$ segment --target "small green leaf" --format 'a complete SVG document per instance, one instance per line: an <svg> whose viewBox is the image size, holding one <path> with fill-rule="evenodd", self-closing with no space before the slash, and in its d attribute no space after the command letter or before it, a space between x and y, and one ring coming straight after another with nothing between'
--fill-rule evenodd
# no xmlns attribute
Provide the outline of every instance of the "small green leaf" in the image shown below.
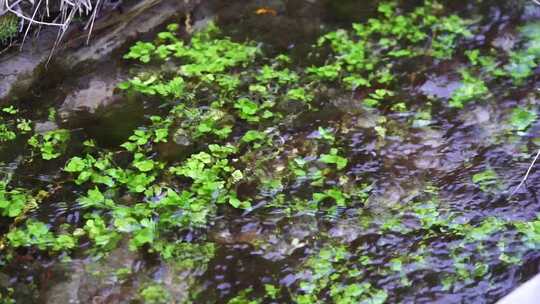
<svg viewBox="0 0 540 304"><path fill-rule="evenodd" d="M92 189L88 190L87 195L88 196L80 197L79 202L83 207L87 208L92 207L101 207L105 201L105 198L101 192L96 186L94 189Z"/></svg>
<svg viewBox="0 0 540 304"><path fill-rule="evenodd" d="M474 174L472 178L472 181L476 184L484 183L496 180L497 179L497 175L495 171L491 169L488 169L488 170Z"/></svg>
<svg viewBox="0 0 540 304"><path fill-rule="evenodd" d="M82 158L78 157L73 157L65 167L64 170L67 172L80 172L84 170L87 166L86 163Z"/></svg>
<svg viewBox="0 0 540 304"><path fill-rule="evenodd" d="M264 140L265 138L265 134L262 132L254 130L250 130L242 137L241 141L249 143L250 142L256 141L259 140Z"/></svg>
<svg viewBox="0 0 540 304"><path fill-rule="evenodd" d="M523 131L527 129L532 123L536 121L537 117L537 114L533 111L528 110L520 107L513 109L510 119L510 123L516 131Z"/></svg>
<svg viewBox="0 0 540 304"><path fill-rule="evenodd" d="M142 161L137 161L132 164L138 169L138 170L142 172L146 172L151 171L154 167L154 161L150 160L140 160Z"/></svg>

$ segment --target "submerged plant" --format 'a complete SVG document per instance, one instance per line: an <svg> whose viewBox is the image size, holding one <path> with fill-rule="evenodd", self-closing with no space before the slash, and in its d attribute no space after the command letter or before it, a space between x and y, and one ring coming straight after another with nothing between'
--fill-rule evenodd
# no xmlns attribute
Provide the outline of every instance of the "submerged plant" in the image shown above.
<svg viewBox="0 0 540 304"><path fill-rule="evenodd" d="M155 304L159 304L170 303L171 299L171 296L168 291L161 285L154 284L148 286L144 288L140 291L140 295L144 302L145 303Z"/></svg>
<svg viewBox="0 0 540 304"><path fill-rule="evenodd" d="M482 80L473 76L467 71L463 70L461 73L462 79L462 85L457 89L453 93L449 104L451 107L462 108L466 103L470 102L475 99L480 99L488 93L488 89L485 84Z"/></svg>
<svg viewBox="0 0 540 304"><path fill-rule="evenodd" d="M498 177L497 173L493 170L489 169L484 171L477 173L472 176L472 179L473 183L477 184L482 190L483 191L488 191L491 187L495 186L499 183L498 181Z"/></svg>
<svg viewBox="0 0 540 304"><path fill-rule="evenodd" d="M513 109L510 118L510 123L513 128L517 131L524 131L533 123L537 120L537 116L536 112L523 108L520 107Z"/></svg>
<svg viewBox="0 0 540 304"><path fill-rule="evenodd" d="M2 210L1 215L11 217L16 217L22 214L24 210L30 206L35 205L35 202L25 189L17 189L7 190L7 183L0 181L0 210Z"/></svg>
<svg viewBox="0 0 540 304"><path fill-rule="evenodd" d="M37 134L33 136L28 140L28 144L40 152L41 155L44 160L49 160L57 158L61 156L64 151L67 147L67 143L70 138L70 134L69 130L61 129L46 132L42 134Z"/></svg>

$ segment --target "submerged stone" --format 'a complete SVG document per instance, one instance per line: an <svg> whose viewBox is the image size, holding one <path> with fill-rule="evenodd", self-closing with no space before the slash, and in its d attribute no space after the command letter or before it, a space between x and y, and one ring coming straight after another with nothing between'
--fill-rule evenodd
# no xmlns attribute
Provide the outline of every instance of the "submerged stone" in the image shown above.
<svg viewBox="0 0 540 304"><path fill-rule="evenodd" d="M104 257L98 260L87 259L83 260L74 260L63 265L61 264L56 267L62 267L63 271L66 276L63 280L51 286L47 293L47 299L46 303L51 304L78 303L119 303L136 297L137 286L133 285L121 286L118 274L118 269L125 269L136 272L136 266L137 260L141 258L137 253L129 250L127 244L126 240L117 248Z"/></svg>
<svg viewBox="0 0 540 304"><path fill-rule="evenodd" d="M451 76L443 75L441 76L437 76L431 77L419 88L420 92L427 96L439 98L448 99L452 96L453 92L461 86L460 82L456 80L452 80Z"/></svg>
<svg viewBox="0 0 540 304"><path fill-rule="evenodd" d="M57 124L53 122L49 121L44 121L46 122L37 122L35 123L34 132L39 133L45 133L51 131L57 130L59 128Z"/></svg>
<svg viewBox="0 0 540 304"><path fill-rule="evenodd" d="M111 104L114 101L113 94L118 79L102 80L104 77L97 76L89 80L80 90L76 90L67 96L59 111L61 117L66 118L73 112L82 110L94 113L97 108L106 106Z"/></svg>

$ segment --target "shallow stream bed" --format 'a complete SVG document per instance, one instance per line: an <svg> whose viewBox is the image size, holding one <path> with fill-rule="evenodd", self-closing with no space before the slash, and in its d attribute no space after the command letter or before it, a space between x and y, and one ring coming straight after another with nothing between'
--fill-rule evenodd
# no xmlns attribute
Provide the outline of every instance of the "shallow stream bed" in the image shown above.
<svg viewBox="0 0 540 304"><path fill-rule="evenodd" d="M537 119L540 101L540 6L531 1L380 1L270 0L266 1L208 1L186 15L174 17L129 49L110 53L110 62L88 63L91 78L82 71L63 71L25 94L10 97L14 106L6 105L0 115L0 211L1 215L0 302L12 303L494 303L540 271L540 203L537 196L540 172L535 166L523 186L513 193L540 148L540 123ZM90 113L75 107L92 107Z"/></svg>

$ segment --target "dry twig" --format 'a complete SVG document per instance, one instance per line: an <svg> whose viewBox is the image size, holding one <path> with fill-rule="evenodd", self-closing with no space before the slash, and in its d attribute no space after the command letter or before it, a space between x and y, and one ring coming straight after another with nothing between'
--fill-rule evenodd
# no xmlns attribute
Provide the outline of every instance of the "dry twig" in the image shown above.
<svg viewBox="0 0 540 304"><path fill-rule="evenodd" d="M539 150L536 155L532 162L528 168L524 177L518 186L514 189L510 195L510 198L519 190L526 181L532 169L540 156L540 150Z"/></svg>

